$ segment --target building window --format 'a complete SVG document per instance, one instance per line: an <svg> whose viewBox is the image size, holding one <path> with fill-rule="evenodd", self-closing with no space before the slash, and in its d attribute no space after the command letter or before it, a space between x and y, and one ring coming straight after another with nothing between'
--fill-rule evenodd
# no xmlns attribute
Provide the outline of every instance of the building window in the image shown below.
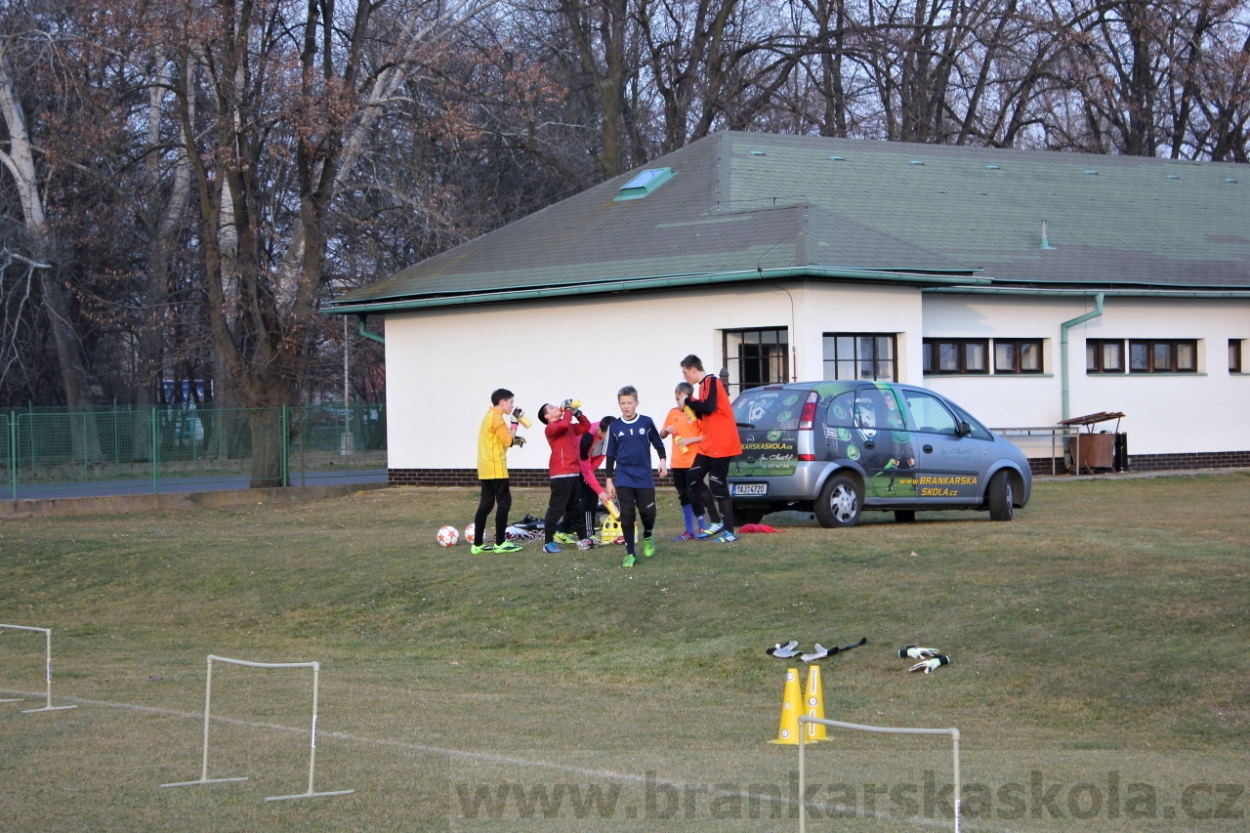
<svg viewBox="0 0 1250 833"><path fill-rule="evenodd" d="M994 374L1039 374L1043 372L1042 351L1042 339L994 339Z"/></svg>
<svg viewBox="0 0 1250 833"><path fill-rule="evenodd" d="M1124 356L1124 342L1120 340L1088 339L1086 343L1087 351L1087 373L1125 373Z"/></svg>
<svg viewBox="0 0 1250 833"><path fill-rule="evenodd" d="M1197 372L1197 342L1193 340L1129 340L1129 369L1130 373Z"/></svg>
<svg viewBox="0 0 1250 833"><path fill-rule="evenodd" d="M925 339L923 372L930 374L985 374L989 372L988 360L989 350L989 342L985 339Z"/></svg>
<svg viewBox="0 0 1250 833"><path fill-rule="evenodd" d="M823 339L824 380L851 380L856 379L897 381L896 338L893 334L836 334L825 333Z"/></svg>
<svg viewBox="0 0 1250 833"><path fill-rule="evenodd" d="M725 366L728 371L729 393L732 398L745 390L770 384L780 384L788 381L788 331L785 327L748 330L727 330L723 332L723 343Z"/></svg>
<svg viewBox="0 0 1250 833"><path fill-rule="evenodd" d="M1242 353L1242 347L1243 341L1239 339L1229 339L1229 371L1232 373L1238 373L1243 372Z"/></svg>

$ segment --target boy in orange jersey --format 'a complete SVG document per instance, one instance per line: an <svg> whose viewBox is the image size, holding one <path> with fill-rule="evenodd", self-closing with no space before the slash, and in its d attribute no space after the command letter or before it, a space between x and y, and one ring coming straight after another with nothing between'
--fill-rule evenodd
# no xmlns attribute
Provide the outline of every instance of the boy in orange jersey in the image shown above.
<svg viewBox="0 0 1250 833"><path fill-rule="evenodd" d="M723 383L716 375L705 372L698 356L692 354L680 361L684 379L694 387L694 392L683 404L690 407L701 419L703 436L700 451L689 471L689 485L694 496L704 504L713 523L696 536L701 540L712 539L720 543L731 543L737 540L734 530L732 501L727 482L730 461L741 452L741 443L732 406Z"/></svg>
<svg viewBox="0 0 1250 833"><path fill-rule="evenodd" d="M684 533L672 540L679 541L695 540L697 534L705 528L704 510L701 504L692 497L689 487L689 470L699 451L702 430L701 422L681 404L694 392L691 383L683 382L677 385L675 392L677 406L670 410L660 431L661 438L673 436L673 445L669 466L678 495L686 528Z"/></svg>

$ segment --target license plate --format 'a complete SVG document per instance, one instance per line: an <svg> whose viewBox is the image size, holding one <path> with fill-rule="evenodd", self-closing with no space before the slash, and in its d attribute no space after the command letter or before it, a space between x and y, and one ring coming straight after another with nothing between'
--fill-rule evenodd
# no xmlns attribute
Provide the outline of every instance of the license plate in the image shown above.
<svg viewBox="0 0 1250 833"><path fill-rule="evenodd" d="M735 496L767 496L768 483L743 483L741 484L732 484L732 494Z"/></svg>

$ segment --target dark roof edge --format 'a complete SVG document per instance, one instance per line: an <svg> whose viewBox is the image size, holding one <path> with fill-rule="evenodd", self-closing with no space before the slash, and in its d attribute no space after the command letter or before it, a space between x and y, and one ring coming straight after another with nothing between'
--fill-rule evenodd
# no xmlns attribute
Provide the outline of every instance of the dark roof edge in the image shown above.
<svg viewBox="0 0 1250 833"><path fill-rule="evenodd" d="M804 266L652 277L560 286L550 286L479 293L463 295L347 303L338 306L332 302L322 310L325 314L347 314L378 313L450 306L518 301L559 297L608 294L627 291L672 288L727 283L760 282L814 278L839 279L871 282L976 286L988 284L989 280L969 276L965 273L953 275L841 269L822 267Z"/></svg>

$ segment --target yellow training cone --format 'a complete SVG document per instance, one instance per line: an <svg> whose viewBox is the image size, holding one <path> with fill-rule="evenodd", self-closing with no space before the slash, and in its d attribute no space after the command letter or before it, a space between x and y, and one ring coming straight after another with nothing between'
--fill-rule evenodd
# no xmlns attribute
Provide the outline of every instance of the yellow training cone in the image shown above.
<svg viewBox="0 0 1250 833"><path fill-rule="evenodd" d="M783 703L780 720L779 732L776 740L770 742L778 744L798 744L799 726L798 719L801 706L801 699L798 673L796 669L787 669Z"/></svg>
<svg viewBox="0 0 1250 833"><path fill-rule="evenodd" d="M813 663L809 668L806 692L804 714L810 718L825 719L820 668ZM827 738L826 726L822 724L808 723L805 728L806 735L804 739L807 743L816 742Z"/></svg>

